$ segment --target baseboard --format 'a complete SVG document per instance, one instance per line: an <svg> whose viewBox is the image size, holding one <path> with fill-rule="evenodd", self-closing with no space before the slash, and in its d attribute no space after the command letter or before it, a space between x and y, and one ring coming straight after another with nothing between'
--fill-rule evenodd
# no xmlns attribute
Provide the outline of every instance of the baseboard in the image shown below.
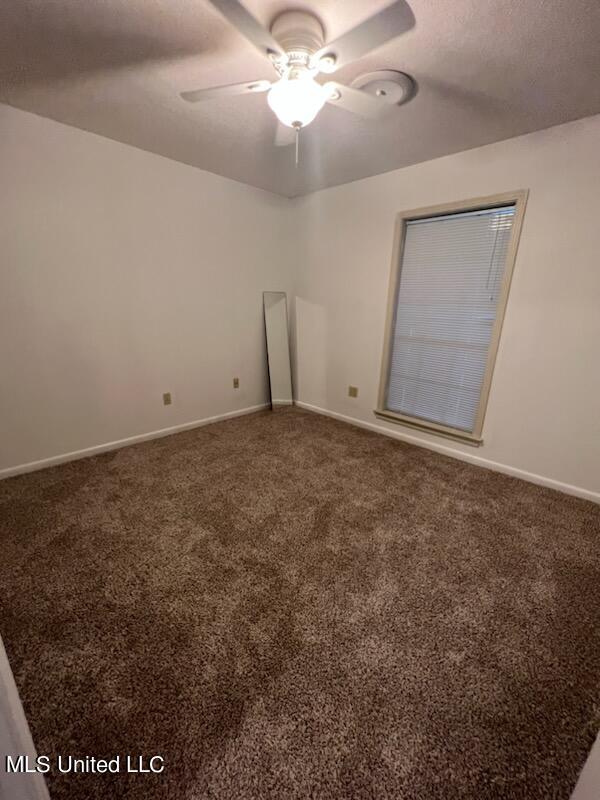
<svg viewBox="0 0 600 800"><path fill-rule="evenodd" d="M31 472L99 454L142 442L167 436L262 410L269 407L269 404L261 404L253 406L165 428L111 442L98 445L76 451L66 453L0 470L0 480L21 474Z"/></svg>
<svg viewBox="0 0 600 800"><path fill-rule="evenodd" d="M478 466L519 478L526 481L553 489L600 504L600 493L594 492L581 487L568 484L504 464L486 459L480 456L440 444L427 442L402 431L391 430L380 425L362 420L335 412L310 404L296 400L294 404L301 408L351 424L362 428L441 453Z"/></svg>
<svg viewBox="0 0 600 800"><path fill-rule="evenodd" d="M345 415L297 400L293 403L302 408L384 435L422 447L480 466L550 488L600 504L600 493L595 492L497 462L441 444L427 442L402 431L391 430L380 425ZM270 404L259 404L254 406L161 429L84 449L10 467L0 470L0 480L14 476L54 466L71 461L92 456L142 442L167 436L206 425L256 412L268 408Z"/></svg>

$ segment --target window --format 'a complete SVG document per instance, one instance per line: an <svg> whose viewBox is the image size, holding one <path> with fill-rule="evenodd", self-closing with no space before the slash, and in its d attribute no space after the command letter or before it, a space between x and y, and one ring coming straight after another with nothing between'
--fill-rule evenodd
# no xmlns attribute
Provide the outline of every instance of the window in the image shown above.
<svg viewBox="0 0 600 800"><path fill-rule="evenodd" d="M525 191L512 194L403 214L398 219L378 409L376 415L474 443L481 443L484 414L516 252L526 197Z"/></svg>

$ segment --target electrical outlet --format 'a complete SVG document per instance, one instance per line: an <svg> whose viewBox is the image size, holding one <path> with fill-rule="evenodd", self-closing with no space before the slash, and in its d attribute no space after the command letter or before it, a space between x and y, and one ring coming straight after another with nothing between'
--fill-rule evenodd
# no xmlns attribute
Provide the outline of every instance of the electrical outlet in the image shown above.
<svg viewBox="0 0 600 800"><path fill-rule="evenodd" d="M238 389L239 387L239 379L238 377L234 377L233 380L233 387L234 389Z"/></svg>
<svg viewBox="0 0 600 800"><path fill-rule="evenodd" d="M167 393L163 393L163 403L165 406L173 404L172 403L172 399L171 394L172 393L168 392Z"/></svg>
<svg viewBox="0 0 600 800"><path fill-rule="evenodd" d="M358 397L358 388L354 386L349 386L348 389L348 396L354 398Z"/></svg>

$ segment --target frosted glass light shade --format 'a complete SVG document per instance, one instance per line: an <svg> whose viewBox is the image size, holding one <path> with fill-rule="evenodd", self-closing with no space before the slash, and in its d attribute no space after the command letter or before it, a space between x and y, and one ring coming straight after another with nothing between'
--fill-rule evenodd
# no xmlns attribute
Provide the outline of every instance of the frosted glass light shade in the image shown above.
<svg viewBox="0 0 600 800"><path fill-rule="evenodd" d="M280 121L288 127L304 127L314 120L326 101L327 97L327 91L311 77L304 76L296 78L283 78L274 84L270 90L267 98L269 105Z"/></svg>

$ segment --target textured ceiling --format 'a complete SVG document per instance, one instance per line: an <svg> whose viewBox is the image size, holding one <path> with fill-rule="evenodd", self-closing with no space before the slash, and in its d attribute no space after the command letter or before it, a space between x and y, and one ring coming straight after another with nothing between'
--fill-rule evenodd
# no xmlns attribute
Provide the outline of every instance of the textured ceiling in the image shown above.
<svg viewBox="0 0 600 800"><path fill-rule="evenodd" d="M384 122L367 121L328 105L302 135L301 164L295 169L293 147L275 147L276 121L263 95L249 95L190 105L179 99L179 91L232 82L275 77L272 67L204 0L2 0L0 7L0 101L274 192L295 196L600 112L600 0L408 0L416 18L416 28L335 74L344 83L368 70L391 68L411 73L419 85L417 97ZM267 27L277 14L289 8L311 10L321 18L329 40L386 6L390 0L245 0L246 5Z"/></svg>

